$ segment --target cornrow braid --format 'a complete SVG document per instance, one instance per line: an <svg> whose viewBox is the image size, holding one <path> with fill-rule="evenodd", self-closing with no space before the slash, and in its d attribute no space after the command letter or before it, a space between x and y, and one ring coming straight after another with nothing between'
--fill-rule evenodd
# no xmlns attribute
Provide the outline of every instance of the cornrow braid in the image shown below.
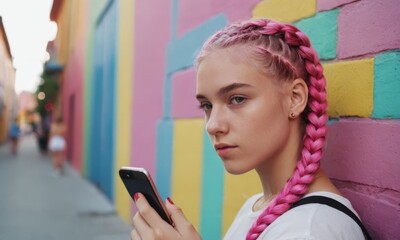
<svg viewBox="0 0 400 240"><path fill-rule="evenodd" d="M236 45L254 44L256 47L257 59L261 54L263 58L261 61L266 62L266 67L270 69L270 74L276 74L278 78L290 80L300 77L305 80L309 88L309 92L307 108L303 113L303 118L306 122L305 133L303 140L303 148L301 152L301 157L298 161L296 167L292 176L286 183L280 193L273 199L269 205L261 214L249 230L245 240L254 240L276 219L288 210L292 204L301 198L308 190L308 186L313 182L315 173L319 168L322 155L322 149L324 145L327 131L326 123L328 119L326 112L327 107L326 92L326 82L318 55L312 47L309 38L293 25L275 22L267 19L258 19L245 22L238 24L232 24L214 35L204 45L198 57L197 62L201 61L210 50L217 48L224 48Z"/></svg>

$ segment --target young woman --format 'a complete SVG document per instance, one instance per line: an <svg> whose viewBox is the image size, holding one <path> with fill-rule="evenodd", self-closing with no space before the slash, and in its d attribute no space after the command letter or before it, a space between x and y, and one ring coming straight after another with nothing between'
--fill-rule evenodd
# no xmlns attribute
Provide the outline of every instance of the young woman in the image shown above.
<svg viewBox="0 0 400 240"><path fill-rule="evenodd" d="M321 169L320 165L327 129L326 124L328 117L326 113L327 105L325 87L326 83L318 57L307 36L292 25L275 22L267 19L258 19L231 25L213 35L204 45L197 59L197 98L201 107L205 113L206 128L211 140L227 171L233 174L242 174L254 169L258 174L263 187L263 193L255 195L245 202L223 239L364 239L362 230L353 219L343 212L325 204L309 204L293 207L301 199L307 199L311 196L325 197L345 206L353 215L355 212L349 201L344 198ZM175 224L175 228L162 221L148 203L142 194L136 194L135 198L138 212L133 219L134 230L131 235L131 239L201 239L194 228L185 218L181 210L168 199L166 206Z"/></svg>

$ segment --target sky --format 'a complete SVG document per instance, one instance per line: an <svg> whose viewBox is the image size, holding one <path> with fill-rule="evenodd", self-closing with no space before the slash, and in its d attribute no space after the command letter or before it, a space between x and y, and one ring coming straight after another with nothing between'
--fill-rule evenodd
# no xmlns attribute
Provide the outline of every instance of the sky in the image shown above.
<svg viewBox="0 0 400 240"><path fill-rule="evenodd" d="M23 91L34 92L41 80L40 76L43 70L43 64L49 59L49 55L46 51L47 43L55 38L57 30L56 24L50 20L50 12L53 0L0 0L0 16L2 16L3 23L9 43L14 65L16 69L16 80L15 89L17 94Z"/></svg>

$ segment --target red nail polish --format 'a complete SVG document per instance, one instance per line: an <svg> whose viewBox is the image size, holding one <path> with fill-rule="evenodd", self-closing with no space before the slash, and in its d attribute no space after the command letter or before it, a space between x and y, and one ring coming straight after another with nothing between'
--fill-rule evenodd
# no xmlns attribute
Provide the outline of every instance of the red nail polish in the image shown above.
<svg viewBox="0 0 400 240"><path fill-rule="evenodd" d="M136 201L139 199L139 194L137 191L134 195L135 202Z"/></svg>
<svg viewBox="0 0 400 240"><path fill-rule="evenodd" d="M167 200L170 204L175 205L173 201L168 197L167 196Z"/></svg>

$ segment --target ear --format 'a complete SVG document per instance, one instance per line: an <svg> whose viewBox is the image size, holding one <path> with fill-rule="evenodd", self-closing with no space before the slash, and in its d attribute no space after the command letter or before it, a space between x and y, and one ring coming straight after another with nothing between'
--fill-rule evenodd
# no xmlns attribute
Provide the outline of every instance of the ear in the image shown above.
<svg viewBox="0 0 400 240"><path fill-rule="evenodd" d="M291 92L291 100L290 111L287 115L292 118L296 118L298 116L303 112L307 105L308 101L308 87L306 83L303 79L299 78L293 81L290 86Z"/></svg>

